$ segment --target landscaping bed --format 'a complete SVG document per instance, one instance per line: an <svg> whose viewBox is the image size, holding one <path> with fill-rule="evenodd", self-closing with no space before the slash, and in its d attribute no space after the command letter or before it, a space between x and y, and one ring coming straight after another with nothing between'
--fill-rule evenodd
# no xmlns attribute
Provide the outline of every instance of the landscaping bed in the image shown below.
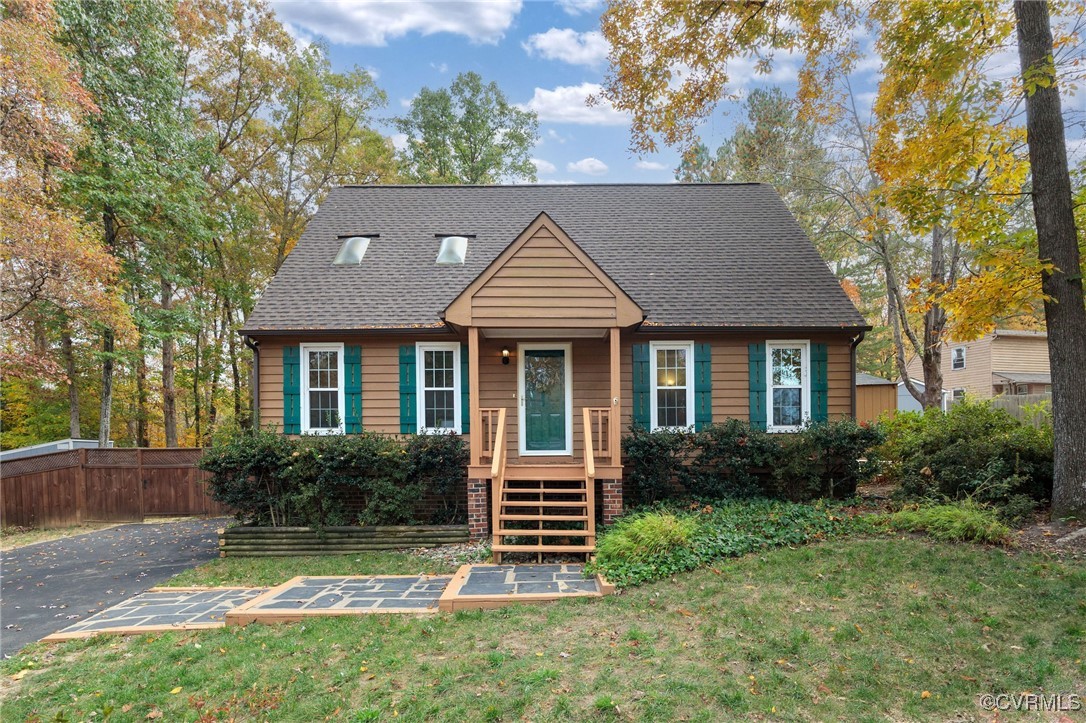
<svg viewBox="0 0 1086 723"><path fill-rule="evenodd" d="M370 551L425 547L464 543L469 539L468 525L416 525L359 527L355 526L327 527L317 529L306 527L266 527L242 525L221 530L219 536L220 556L225 557L245 557L344 554Z"/></svg>

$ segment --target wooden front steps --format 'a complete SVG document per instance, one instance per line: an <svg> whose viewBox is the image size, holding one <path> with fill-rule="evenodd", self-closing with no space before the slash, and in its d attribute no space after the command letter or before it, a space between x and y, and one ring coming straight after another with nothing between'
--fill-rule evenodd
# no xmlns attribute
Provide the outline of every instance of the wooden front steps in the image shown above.
<svg viewBox="0 0 1086 723"><path fill-rule="evenodd" d="M540 563L545 552L590 554L595 551L595 515L594 480L590 482L584 465L527 465L508 465L501 476L495 480L492 550L495 564L500 564L504 553L534 553Z"/></svg>

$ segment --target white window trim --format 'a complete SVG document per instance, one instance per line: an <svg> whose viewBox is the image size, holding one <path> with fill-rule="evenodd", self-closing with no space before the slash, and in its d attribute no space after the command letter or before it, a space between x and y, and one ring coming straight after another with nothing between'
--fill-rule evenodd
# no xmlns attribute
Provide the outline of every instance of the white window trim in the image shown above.
<svg viewBox="0 0 1086 723"><path fill-rule="evenodd" d="M538 456L573 456L573 447L572 342L522 343L517 344L517 356L518 368L517 375L519 408L518 419L518 454L523 457ZM535 350L563 350L565 362L565 407L566 411L565 428L565 448L561 450L526 450L524 363L524 351L533 351Z"/></svg>
<svg viewBox="0 0 1086 723"><path fill-rule="evenodd" d="M301 420L300 430L304 434L343 434L345 427L345 372L344 343L312 343L300 345L301 367L301 402L300 406ZM309 367L308 352L313 351L331 351L337 351L338 369L338 404L339 426L330 428L312 428L308 425L310 421L309 384Z"/></svg>
<svg viewBox="0 0 1086 723"><path fill-rule="evenodd" d="M951 367L952 371L958 371L966 369L967 365L967 349L963 346L953 347L951 354ZM960 349L962 362L960 367L955 367L955 355Z"/></svg>
<svg viewBox="0 0 1086 723"><path fill-rule="evenodd" d="M767 340L766 345L766 389L765 396L767 432L793 432L800 431L811 418L810 369L811 364L810 353L810 342L806 340ZM773 415L772 350L776 348L795 348L802 347L801 368L801 425L775 425Z"/></svg>
<svg viewBox="0 0 1086 723"><path fill-rule="evenodd" d="M650 342L650 415L651 431L663 430L682 431L688 431L694 429L695 397L694 383L695 379L694 356L694 341L662 342ZM685 350L687 354L687 374L686 397L688 421L689 425L669 427L658 425L658 393L657 350Z"/></svg>
<svg viewBox="0 0 1086 723"><path fill-rule="evenodd" d="M419 434L462 434L462 390L461 367L461 342L430 342L426 343L418 342L416 346L416 371L417 429ZM453 387L454 401L454 414L455 426L451 428L425 428L425 351L453 351L453 369L454 383Z"/></svg>

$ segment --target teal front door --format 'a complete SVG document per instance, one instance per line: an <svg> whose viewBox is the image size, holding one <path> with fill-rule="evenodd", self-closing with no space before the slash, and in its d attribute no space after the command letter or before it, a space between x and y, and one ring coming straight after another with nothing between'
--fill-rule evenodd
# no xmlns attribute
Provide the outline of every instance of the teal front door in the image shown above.
<svg viewBox="0 0 1086 723"><path fill-rule="evenodd" d="M528 455L557 454L571 454L569 354L568 346L539 347L523 344L520 351L521 435L521 452Z"/></svg>

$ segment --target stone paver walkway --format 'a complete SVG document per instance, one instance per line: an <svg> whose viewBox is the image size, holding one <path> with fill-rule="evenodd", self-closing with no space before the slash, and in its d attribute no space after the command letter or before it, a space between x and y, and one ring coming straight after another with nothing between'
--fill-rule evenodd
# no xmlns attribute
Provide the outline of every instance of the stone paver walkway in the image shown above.
<svg viewBox="0 0 1086 723"><path fill-rule="evenodd" d="M250 622L282 622L298 620L304 617L376 613L437 613L439 600L452 576L414 576L316 577L298 577L242 605L227 614L227 622L231 624L246 624Z"/></svg>
<svg viewBox="0 0 1086 723"><path fill-rule="evenodd" d="M84 637L100 633L140 633L167 630L206 629L257 622L266 623L291 622L318 616L362 615L379 613L432 614L441 611L492 608L518 603L537 603L573 597L599 597L612 593L614 588L598 577L583 578L583 565L547 564L539 565L464 565L453 575L298 577L272 588L153 588L45 638L48 642Z"/></svg>
<svg viewBox="0 0 1086 723"><path fill-rule="evenodd" d="M268 588L213 588L207 589L185 588L153 588L44 638L45 642L87 637L99 633L139 633L181 629L204 629L223 627L228 612L266 592Z"/></svg>
<svg viewBox="0 0 1086 723"><path fill-rule="evenodd" d="M486 595L518 595L556 593L560 594L583 593L600 593L600 588L596 578L584 579L582 564L540 564L535 565L474 565L470 567L458 592L459 596Z"/></svg>

